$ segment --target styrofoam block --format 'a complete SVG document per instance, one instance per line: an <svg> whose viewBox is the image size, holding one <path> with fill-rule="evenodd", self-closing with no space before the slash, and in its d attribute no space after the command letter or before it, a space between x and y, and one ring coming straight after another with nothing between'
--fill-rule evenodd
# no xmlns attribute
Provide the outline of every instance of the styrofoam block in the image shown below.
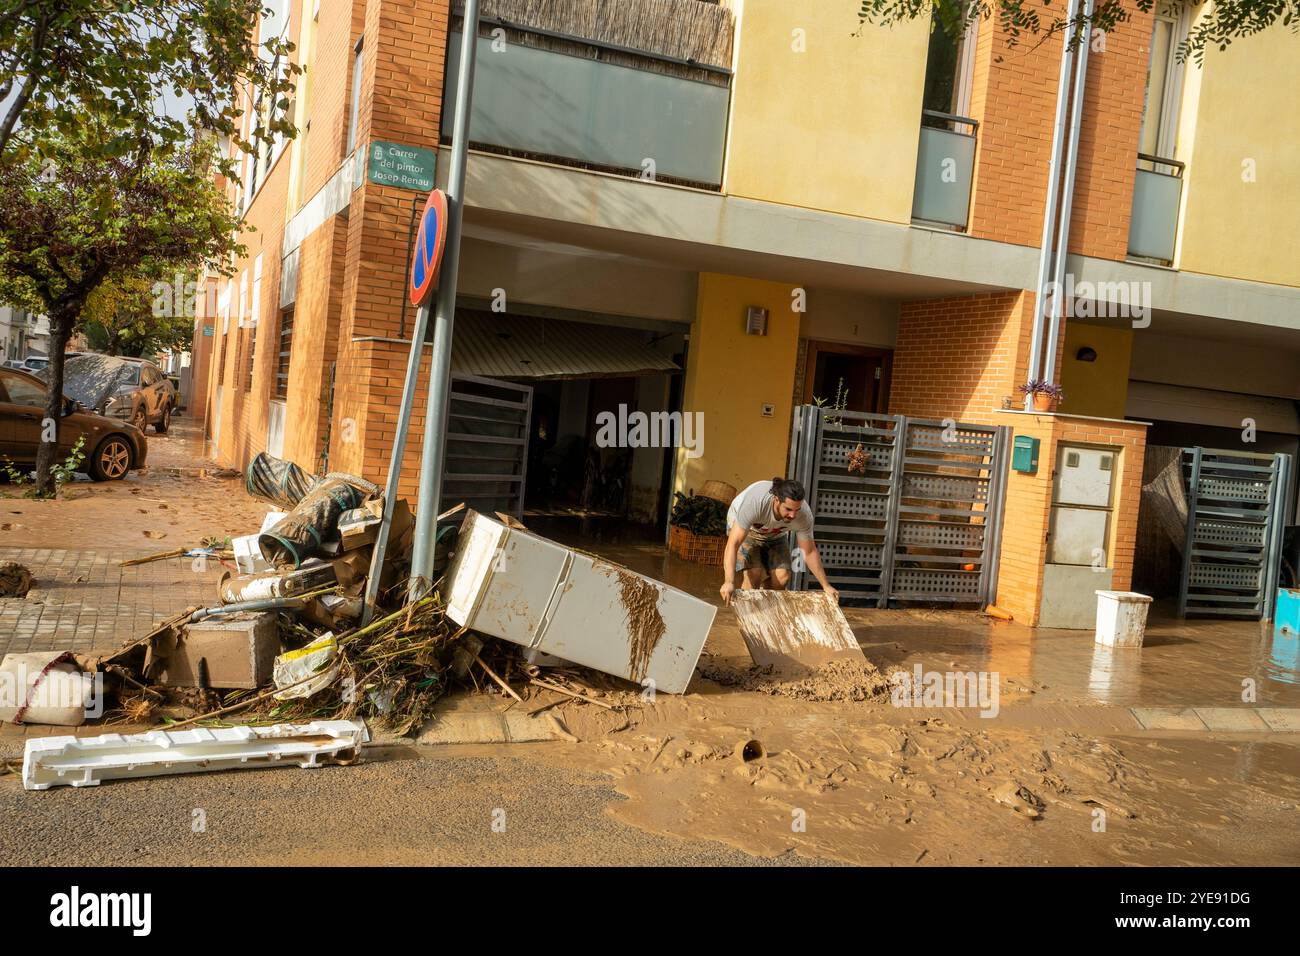
<svg viewBox="0 0 1300 956"><path fill-rule="evenodd" d="M329 762L360 759L360 747L370 739L363 722L342 720L254 727L197 728L175 731L157 730L133 735L109 734L86 738L67 736L28 739L25 748L22 777L25 790L44 790L58 785L95 786L102 781L234 769L252 769L291 764L306 768Z"/></svg>
<svg viewBox="0 0 1300 956"><path fill-rule="evenodd" d="M1135 592L1097 590L1096 642L1107 646L1120 647L1139 647L1143 645L1147 616L1152 597Z"/></svg>

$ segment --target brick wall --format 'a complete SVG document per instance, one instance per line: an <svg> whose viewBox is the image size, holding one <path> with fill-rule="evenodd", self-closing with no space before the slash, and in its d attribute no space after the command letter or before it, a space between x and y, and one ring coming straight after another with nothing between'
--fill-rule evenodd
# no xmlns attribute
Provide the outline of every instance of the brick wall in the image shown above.
<svg viewBox="0 0 1300 956"><path fill-rule="evenodd" d="M906 302L901 304L889 400L889 412L927 418L987 421L990 412L1001 407L1003 396L1014 393L1015 386L1024 380L1032 315L1032 293L1011 291L933 300Z"/></svg>
<svg viewBox="0 0 1300 956"><path fill-rule="evenodd" d="M1146 424L1057 415L998 414L995 423L1012 426L1014 434L1032 436L1040 439L1039 466L1036 474L1009 472L996 604L1014 615L1017 621L1030 625L1037 624L1042 594L1042 581L1050 522L1053 473L1060 443L1104 446L1117 450L1112 521L1108 544L1113 590L1126 590L1131 587L1147 428Z"/></svg>
<svg viewBox="0 0 1300 956"><path fill-rule="evenodd" d="M1014 46L994 18L983 21L977 41L970 116L980 121L969 234L1036 248L1040 244L1062 48L1059 36L1044 40L1025 33ZM1108 259L1125 258L1153 14L1137 10L1133 0L1126 1L1132 19L1090 47L1071 223L1070 251ZM1025 8L1037 10L1045 27L1065 11L1064 5L1028 0Z"/></svg>

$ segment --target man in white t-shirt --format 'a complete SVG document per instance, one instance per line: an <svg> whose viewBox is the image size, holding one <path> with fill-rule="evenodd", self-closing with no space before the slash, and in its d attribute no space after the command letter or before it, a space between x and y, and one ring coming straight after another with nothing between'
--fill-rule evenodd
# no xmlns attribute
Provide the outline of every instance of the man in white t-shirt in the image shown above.
<svg viewBox="0 0 1300 956"><path fill-rule="evenodd" d="M827 580L813 536L813 517L800 482L776 477L769 481L759 481L742 490L732 502L727 516L728 536L723 558L724 582L720 590L724 603L729 604L735 588L735 575L742 574L742 588L760 588L767 577L770 589L783 590L788 586L791 573L791 554L787 532L793 531L797 538L804 562L826 593L838 601L838 592Z"/></svg>

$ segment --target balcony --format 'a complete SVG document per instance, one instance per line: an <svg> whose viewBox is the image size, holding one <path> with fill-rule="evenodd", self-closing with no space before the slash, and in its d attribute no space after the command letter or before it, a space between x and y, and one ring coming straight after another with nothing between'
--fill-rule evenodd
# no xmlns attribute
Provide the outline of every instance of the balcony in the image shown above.
<svg viewBox="0 0 1300 956"><path fill-rule="evenodd" d="M975 159L977 120L931 110L923 110L913 201L912 218L914 223L961 231L967 228Z"/></svg>
<svg viewBox="0 0 1300 956"><path fill-rule="evenodd" d="M669 6L668 22L646 35L644 3L627 2L626 27L613 17L601 22L538 22L526 24L485 14L478 41L470 126L470 143L476 148L640 177L717 189L721 184L730 94L732 27L730 10L696 0L677 0ZM451 134L463 26L450 34L443 109L445 142ZM501 2L484 4L487 14Z"/></svg>
<svg viewBox="0 0 1300 956"><path fill-rule="evenodd" d="M1140 153L1134 188L1132 213L1128 246L1128 255L1133 258L1169 265L1173 263L1184 169L1185 163Z"/></svg>

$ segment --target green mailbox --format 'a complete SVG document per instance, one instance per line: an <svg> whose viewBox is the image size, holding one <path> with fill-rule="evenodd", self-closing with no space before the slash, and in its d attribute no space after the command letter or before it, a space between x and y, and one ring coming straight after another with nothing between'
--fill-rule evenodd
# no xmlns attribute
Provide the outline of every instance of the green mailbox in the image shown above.
<svg viewBox="0 0 1300 956"><path fill-rule="evenodd" d="M1036 437L1026 436L1015 436L1013 441L1012 470L1024 473L1033 474L1037 472L1038 466L1040 439Z"/></svg>

